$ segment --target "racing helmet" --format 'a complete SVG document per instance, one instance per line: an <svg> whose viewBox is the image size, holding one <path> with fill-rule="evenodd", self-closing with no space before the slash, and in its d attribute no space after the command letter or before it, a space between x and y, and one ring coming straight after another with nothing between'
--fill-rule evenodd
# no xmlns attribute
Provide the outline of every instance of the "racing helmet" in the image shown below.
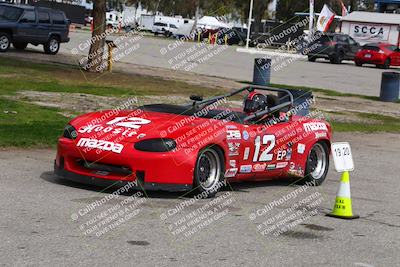
<svg viewBox="0 0 400 267"><path fill-rule="evenodd" d="M243 105L244 107L244 112L249 113L253 113L260 110L264 109L267 105L267 97L264 95L260 93L255 92L251 92L245 97Z"/></svg>

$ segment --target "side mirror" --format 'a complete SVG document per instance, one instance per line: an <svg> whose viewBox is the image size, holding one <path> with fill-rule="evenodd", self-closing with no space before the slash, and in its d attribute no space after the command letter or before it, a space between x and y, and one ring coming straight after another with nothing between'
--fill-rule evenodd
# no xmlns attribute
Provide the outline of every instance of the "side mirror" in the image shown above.
<svg viewBox="0 0 400 267"><path fill-rule="evenodd" d="M191 97L190 95L190 100L197 101L203 101L203 97L201 96L196 95L192 95Z"/></svg>

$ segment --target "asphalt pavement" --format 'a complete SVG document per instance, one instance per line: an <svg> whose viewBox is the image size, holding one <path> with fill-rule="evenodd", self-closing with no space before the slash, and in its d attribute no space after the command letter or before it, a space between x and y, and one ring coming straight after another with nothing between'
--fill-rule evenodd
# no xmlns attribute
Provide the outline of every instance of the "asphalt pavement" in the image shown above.
<svg viewBox="0 0 400 267"><path fill-rule="evenodd" d="M325 183L319 187L307 187L292 186L285 182L269 182L233 184L218 194L216 198L195 201L178 193L158 192L147 192L143 195L136 191L123 192L117 197L112 197L115 189L104 190L96 187L86 186L60 180L52 172L55 150L29 150L7 149L0 151L0 237L0 266L105 266L109 265L132 266L353 266L397 266L400 261L398 250L400 246L399 165L400 136L396 134L335 134L335 141L349 141L352 147L356 168L351 174L351 186L354 212L362 217L356 220L342 220L324 216L332 209L341 176L331 168ZM278 222L285 222L280 225L280 232L273 230ZM279 202L272 209L269 204Z"/></svg>

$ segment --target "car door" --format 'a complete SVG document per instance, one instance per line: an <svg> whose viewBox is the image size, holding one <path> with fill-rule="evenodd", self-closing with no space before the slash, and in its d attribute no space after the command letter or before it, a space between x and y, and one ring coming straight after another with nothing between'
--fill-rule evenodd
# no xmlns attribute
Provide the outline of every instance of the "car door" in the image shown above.
<svg viewBox="0 0 400 267"><path fill-rule="evenodd" d="M396 66L400 66L400 48L397 48L394 53L394 65Z"/></svg>
<svg viewBox="0 0 400 267"><path fill-rule="evenodd" d="M352 54L350 46L350 42L347 36L343 35L339 35L341 36L338 36L339 43L344 53L344 59L348 59L352 57Z"/></svg>
<svg viewBox="0 0 400 267"><path fill-rule="evenodd" d="M391 45L387 47L388 50L393 51L390 56L391 61L391 65L394 66L400 66L400 48L396 47L398 46Z"/></svg>
<svg viewBox="0 0 400 267"><path fill-rule="evenodd" d="M288 148L286 140L283 140L281 135L286 131L282 130L286 127L286 123L278 123L278 124L266 126L267 125L251 125L244 129L242 133L242 147L240 155L240 160L239 173L252 173L252 176L248 177L253 180L270 180L279 177L282 173L282 171L288 164L287 160L291 153L290 148Z"/></svg>
<svg viewBox="0 0 400 267"><path fill-rule="evenodd" d="M349 59L353 60L354 59L357 52L359 51L360 47L360 46L352 37L348 36L349 50L348 55Z"/></svg>
<svg viewBox="0 0 400 267"><path fill-rule="evenodd" d="M45 10L39 10L37 11L38 17L38 22L37 29L38 37L41 43L44 43L48 41L49 34L51 29L51 25L50 16L49 12Z"/></svg>
<svg viewBox="0 0 400 267"><path fill-rule="evenodd" d="M35 10L25 10L19 21L18 26L18 30L17 28L19 38L17 41L21 42L34 43L38 42L37 31L37 18Z"/></svg>

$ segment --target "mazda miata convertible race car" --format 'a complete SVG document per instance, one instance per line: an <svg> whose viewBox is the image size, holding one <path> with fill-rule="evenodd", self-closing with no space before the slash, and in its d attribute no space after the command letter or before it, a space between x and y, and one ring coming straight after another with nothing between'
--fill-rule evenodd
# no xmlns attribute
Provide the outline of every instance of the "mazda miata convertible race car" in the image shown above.
<svg viewBox="0 0 400 267"><path fill-rule="evenodd" d="M212 197L225 182L268 180L290 178L303 182L311 182L316 185L320 185L326 177L329 163L331 128L327 122L306 116L297 116L293 104L293 96L288 90L257 86L247 86L227 94L204 100L199 96L192 96L189 104L180 106L163 104L145 105L132 110L109 110L84 114L74 119L65 127L63 136L59 138L57 155L55 162L55 173L64 178L78 182L105 186L132 183L139 189L157 189L175 191L196 189L200 193L205 193ZM219 106L226 104L228 99L236 99L242 93L246 94L242 109ZM266 95L267 91L279 92L281 99L272 94Z"/></svg>

